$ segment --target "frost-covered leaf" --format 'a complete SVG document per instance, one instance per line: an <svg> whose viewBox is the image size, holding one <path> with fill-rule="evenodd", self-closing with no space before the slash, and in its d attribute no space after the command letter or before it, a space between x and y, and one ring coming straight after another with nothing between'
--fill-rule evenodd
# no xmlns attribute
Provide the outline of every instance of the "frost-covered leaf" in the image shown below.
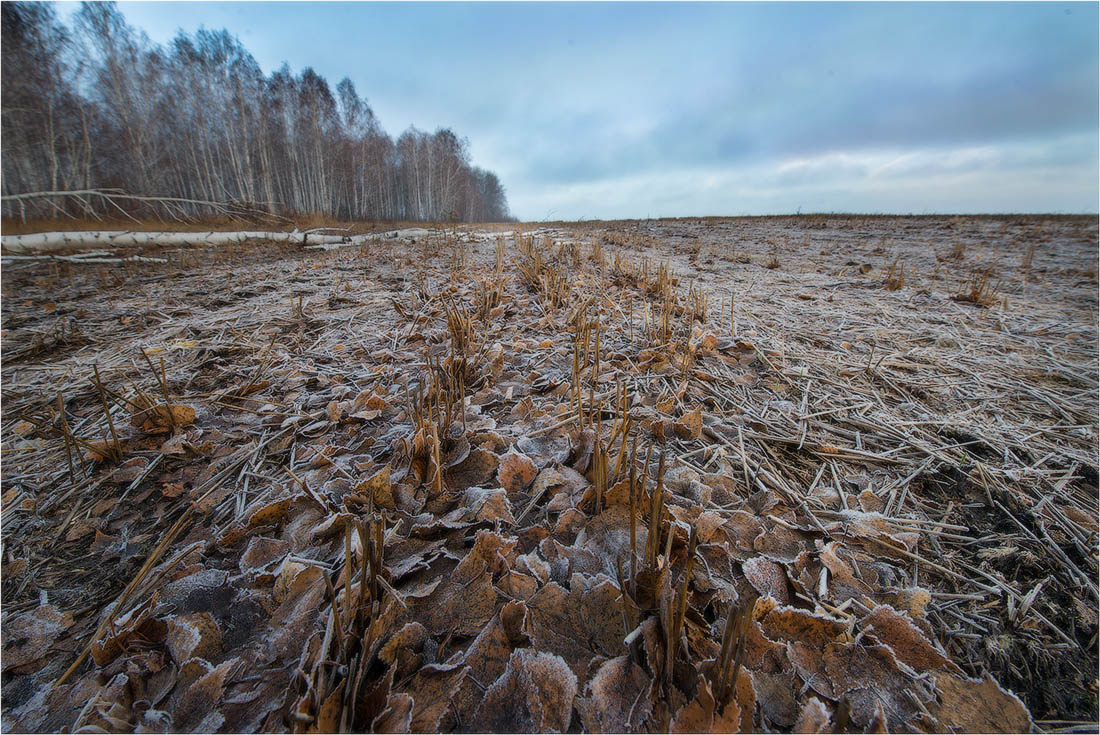
<svg viewBox="0 0 1100 735"><path fill-rule="evenodd" d="M945 673L936 675L935 680L939 705L930 709L943 731L955 730L963 732L1006 733L1030 732L1032 724L1030 716L1026 708L1016 695L1005 690L988 674L980 680Z"/></svg>
<svg viewBox="0 0 1100 735"><path fill-rule="evenodd" d="M770 597L780 604L785 605L790 602L787 577L786 573L782 566L764 557L755 557L745 562L742 567L746 578L760 595Z"/></svg>
<svg viewBox="0 0 1100 735"><path fill-rule="evenodd" d="M500 457L500 462L497 472L497 478L500 485L509 493L520 492L532 483L536 476L537 469L533 461L525 455L515 452L510 452Z"/></svg>
<svg viewBox="0 0 1100 735"><path fill-rule="evenodd" d="M898 660L910 666L919 672L935 669L946 668L961 673L954 664L949 661L939 647L926 637L909 618L890 607L879 605L860 622L863 628L874 635L877 640L891 648Z"/></svg>
<svg viewBox="0 0 1100 735"><path fill-rule="evenodd" d="M3 670L7 671L34 663L47 655L51 647L65 631L74 624L71 614L61 612L55 605L42 605L35 609L5 621L3 635Z"/></svg>
<svg viewBox="0 0 1100 735"><path fill-rule="evenodd" d="M589 662L595 655L616 656L622 653L623 625L618 589L611 581L584 577L578 574L572 577L569 592L556 583L545 584L528 602L531 638L536 647L562 656L577 676L584 676Z"/></svg>
<svg viewBox="0 0 1100 735"><path fill-rule="evenodd" d="M487 690L474 719L474 729L483 732L513 732L517 733L564 732L568 729L577 688L577 678L560 656L526 648L513 651L504 672Z"/></svg>
<svg viewBox="0 0 1100 735"><path fill-rule="evenodd" d="M650 684L650 678L642 668L625 655L608 660L603 663L584 689L585 697L576 699L576 707L588 732L631 732L639 730L652 711L652 700L646 695Z"/></svg>

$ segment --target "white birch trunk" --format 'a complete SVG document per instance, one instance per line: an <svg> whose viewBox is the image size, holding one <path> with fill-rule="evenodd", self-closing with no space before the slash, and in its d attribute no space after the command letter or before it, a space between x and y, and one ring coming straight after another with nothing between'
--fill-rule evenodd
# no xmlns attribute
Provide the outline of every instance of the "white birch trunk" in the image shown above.
<svg viewBox="0 0 1100 735"><path fill-rule="evenodd" d="M254 240L309 244L331 244L348 242L349 238L339 235L325 235L297 232L264 232L256 231L234 232L143 232L117 231L90 231L86 232L59 232L4 236L0 240L4 250L13 253L45 253L66 250L73 250L127 247L211 245L229 245Z"/></svg>

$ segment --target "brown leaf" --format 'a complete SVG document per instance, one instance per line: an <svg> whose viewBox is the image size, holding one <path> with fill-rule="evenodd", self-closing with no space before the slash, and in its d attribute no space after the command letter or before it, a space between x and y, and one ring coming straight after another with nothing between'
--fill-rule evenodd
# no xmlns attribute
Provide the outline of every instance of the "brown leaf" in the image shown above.
<svg viewBox="0 0 1100 735"><path fill-rule="evenodd" d="M502 621L502 616L499 612L485 627L470 645L463 657L462 664L469 667L469 675L453 698L456 722L470 722L484 695L484 688L474 682L493 682L503 674L513 651L512 641ZM442 729L447 730L448 721L441 723Z"/></svg>
<svg viewBox="0 0 1100 735"><path fill-rule="evenodd" d="M834 694L831 681L826 675L823 652L826 645L835 641L845 633L846 625L828 617L789 607L780 607L769 612L762 622L762 630L769 639L786 642L787 657L803 680L821 695L832 698Z"/></svg>
<svg viewBox="0 0 1100 735"><path fill-rule="evenodd" d="M267 568L283 559L289 550L289 545L286 541L259 536L251 538L248 545L239 560L238 565L242 572L256 571Z"/></svg>
<svg viewBox="0 0 1100 735"><path fill-rule="evenodd" d="M281 523L287 516L292 502L292 498L283 498L283 499L265 504L255 509L249 516L248 525L248 530Z"/></svg>
<svg viewBox="0 0 1100 735"><path fill-rule="evenodd" d="M100 462L105 462L112 461L122 453L121 445L112 440L93 440L84 445L85 449L85 459Z"/></svg>
<svg viewBox="0 0 1100 735"><path fill-rule="evenodd" d="M577 688L577 678L566 663L557 655L524 648L512 653L504 673L488 688L474 719L474 729L483 732L564 732L568 729Z"/></svg>
<svg viewBox="0 0 1100 735"><path fill-rule="evenodd" d="M222 650L222 635L217 623L209 612L204 611L183 615L169 616L165 642L172 656L178 663L182 663L193 657L212 659Z"/></svg>
<svg viewBox="0 0 1100 735"><path fill-rule="evenodd" d="M715 538L727 540L731 551L735 557L745 559L756 555L754 549L754 541L764 530L763 524L751 513L740 510L731 512L726 522L715 534Z"/></svg>
<svg viewBox="0 0 1100 735"><path fill-rule="evenodd" d="M233 658L221 664L202 676L183 692L173 714L172 730L177 732L194 731L215 732L224 721L219 709L225 686L225 682L231 671L241 663L239 659Z"/></svg>
<svg viewBox="0 0 1100 735"><path fill-rule="evenodd" d="M827 673L832 682L836 697L847 697L850 703L852 720L862 727L870 726L875 717L877 705L882 704L889 727L896 730L905 727L907 722L919 711L913 701L913 697L928 698L914 671L897 660L890 648L881 645L869 646L856 643L831 643L826 646L824 657Z"/></svg>
<svg viewBox="0 0 1100 735"><path fill-rule="evenodd" d="M118 468L111 474L111 481L121 484L128 484L132 482L143 475L149 465L148 460L140 457L135 457L120 464ZM103 511L93 510L93 514L98 515Z"/></svg>
<svg viewBox="0 0 1100 735"><path fill-rule="evenodd" d="M503 573L510 568L518 553L516 549L517 539L482 529L476 535L474 545L454 571L454 577L462 581L470 580L485 570L495 576Z"/></svg>
<svg viewBox="0 0 1100 735"><path fill-rule="evenodd" d="M777 525L771 527L764 531L754 540L753 547L756 552L774 561L788 563L795 561L802 552L813 547L805 535L792 529Z"/></svg>
<svg viewBox="0 0 1100 735"><path fill-rule="evenodd" d="M540 583L535 577L512 570L506 574L498 581L497 586L499 590L515 600L525 601L535 594Z"/></svg>
<svg viewBox="0 0 1100 735"><path fill-rule="evenodd" d="M695 698L684 705L678 710L671 720L668 731L672 733L711 733L713 728L715 702L708 683L703 679L699 684Z"/></svg>
<svg viewBox="0 0 1100 735"><path fill-rule="evenodd" d="M338 731L343 707L343 691L347 680L344 680L327 696L318 713L317 718L311 730L321 733L333 733Z"/></svg>
<svg viewBox="0 0 1100 735"><path fill-rule="evenodd" d="M811 697L803 702L797 720L791 732L817 734L830 732L830 714L825 705L816 697Z"/></svg>
<svg viewBox="0 0 1100 735"><path fill-rule="evenodd" d="M323 578L323 572L315 566L295 565L300 567L287 589L284 600L272 615L270 623L274 633L267 642L271 654L279 660L288 661L300 655L303 641L320 626L320 617L318 613L326 594L326 588Z"/></svg>
<svg viewBox="0 0 1100 735"><path fill-rule="evenodd" d="M829 643L833 642L846 630L846 625L842 622L826 616L790 607L779 607L770 611L765 617L761 624L764 634L771 639L779 641L795 641L804 643L812 647L822 649Z"/></svg>
<svg viewBox="0 0 1100 735"><path fill-rule="evenodd" d="M411 679L408 686L408 692L413 698L413 704L410 729L413 732L438 732L440 719L450 707L452 699L458 691L469 672L469 668L450 665L433 665L423 666Z"/></svg>
<svg viewBox="0 0 1100 735"><path fill-rule="evenodd" d="M682 416L675 424L675 430L677 437L683 440L695 440L701 438L703 425L701 408L696 408L695 410Z"/></svg>
<svg viewBox="0 0 1100 735"><path fill-rule="evenodd" d="M387 700L385 709L372 721L370 731L376 733L410 733L414 700L410 695L403 693L392 693Z"/></svg>
<svg viewBox="0 0 1100 735"><path fill-rule="evenodd" d="M831 540L821 551L819 557L822 565L828 569L829 574L827 599L837 601L845 600L851 598L861 599L863 595L868 595L873 591L866 583L857 578L850 563L839 554L845 548L837 542Z"/></svg>
<svg viewBox="0 0 1100 735"><path fill-rule="evenodd" d="M381 508L394 509L395 507L390 476L390 468L388 463L368 479L358 484L355 488L355 492L366 497L373 497L374 503Z"/></svg>
<svg viewBox="0 0 1100 735"><path fill-rule="evenodd" d="M5 621L3 635L3 670L6 671L36 662L46 655L51 647L67 628L72 626L73 620L70 614L61 612L58 608L52 605L44 605Z"/></svg>
<svg viewBox="0 0 1100 735"><path fill-rule="evenodd" d="M1066 517L1085 532L1091 534L1095 534L1100 533L1100 520L1093 514L1087 513L1069 504L1060 506L1062 511Z"/></svg>
<svg viewBox="0 0 1100 735"><path fill-rule="evenodd" d="M467 509L466 519L478 521L499 521L513 526L515 521L507 494L503 488L487 489L472 487L465 492L464 503Z"/></svg>
<svg viewBox="0 0 1100 735"><path fill-rule="evenodd" d="M377 655L379 659L394 667L398 677L403 678L412 672L421 665L421 657L419 653L428 637L427 630L419 623L413 622L405 625L393 635L379 651Z"/></svg>
<svg viewBox="0 0 1100 735"><path fill-rule="evenodd" d="M585 697L576 699L575 705L588 732L629 732L639 730L652 711L653 702L645 695L649 686L650 678L640 666L624 655L609 660L603 663L585 687Z"/></svg>
<svg viewBox="0 0 1100 735"><path fill-rule="evenodd" d="M930 708L942 731L1019 733L1031 731L1031 718L1026 708L1016 695L1004 689L988 673L982 681L949 674L940 674L935 677L939 702L938 707Z"/></svg>
<svg viewBox="0 0 1100 735"><path fill-rule="evenodd" d="M428 595L410 605L414 618L434 634L451 632L457 635L476 635L492 617L498 603L499 595L493 587L490 574L484 570L469 579L453 574L446 578Z"/></svg>
<svg viewBox="0 0 1100 735"><path fill-rule="evenodd" d="M509 493L519 492L526 488L535 478L537 469L533 461L525 455L512 451L502 456L497 472L497 478L500 485Z"/></svg>
<svg viewBox="0 0 1100 735"><path fill-rule="evenodd" d="M584 549L594 554L601 564L602 570L609 578L616 578L618 560L623 559L624 569L628 568L627 561L630 557L629 507L620 505L608 509L589 521L576 537L575 547ZM647 537L647 530L643 524L639 522L636 531L635 547L639 555L644 551Z"/></svg>
<svg viewBox="0 0 1100 735"><path fill-rule="evenodd" d="M578 435L573 447L572 454L573 460L570 467L581 475L585 475L588 471L595 448L597 438L594 429L584 429Z"/></svg>
<svg viewBox="0 0 1100 735"><path fill-rule="evenodd" d="M746 578L761 596L769 596L782 605L789 604L790 600L786 573L782 566L764 557L756 557L744 562L742 567Z"/></svg>
<svg viewBox="0 0 1100 735"><path fill-rule="evenodd" d="M949 668L956 673L962 673L917 627L909 618L888 606L879 605L861 621L861 625L880 642L890 647L899 661L907 664L919 672L935 669Z"/></svg>
<svg viewBox="0 0 1100 735"><path fill-rule="evenodd" d="M162 404L152 406L136 414L132 422L134 426L140 426L142 431L149 434L161 434L171 432L173 427L178 428L188 426L196 420L196 412L192 407L178 404L166 405Z"/></svg>
<svg viewBox="0 0 1100 735"><path fill-rule="evenodd" d="M761 671L750 671L752 683L762 714L773 723L787 729L793 725L797 716L797 704L795 698L800 688L797 678L793 672L779 671L772 673Z"/></svg>
<svg viewBox="0 0 1100 735"><path fill-rule="evenodd" d="M96 528L90 520L81 519L74 522L69 528L65 537L65 541L74 541L96 533Z"/></svg>
<svg viewBox="0 0 1100 735"><path fill-rule="evenodd" d="M876 554L880 553L889 557L892 553L891 548L913 552L919 538L918 533L898 531L891 527L888 519L880 513L868 513L852 510L839 511L836 520L825 524L825 530L837 536L855 541L861 541L869 537L877 539L884 543L868 544Z"/></svg>
<svg viewBox="0 0 1100 735"><path fill-rule="evenodd" d="M0 575L7 579L11 579L18 578L26 569L28 565L27 559L16 559L0 567Z"/></svg>
<svg viewBox="0 0 1100 735"><path fill-rule="evenodd" d="M571 468L558 466L560 467L543 469L537 477L529 494L534 497L545 491L551 493L551 499L547 506L547 512L561 512L568 508L577 506L582 500L589 485L588 481L582 475Z"/></svg>
<svg viewBox="0 0 1100 735"><path fill-rule="evenodd" d="M500 461L495 453L481 449L471 449L467 457L460 463L446 470L448 484L452 487L460 490L473 486L483 487L491 483Z"/></svg>
<svg viewBox="0 0 1100 735"><path fill-rule="evenodd" d="M152 617L159 600L159 594L155 592L149 599L116 619L106 635L91 646L91 656L98 666L104 666L122 653L129 642L136 637L140 639L149 639L157 628L163 629L164 625Z"/></svg>
<svg viewBox="0 0 1100 735"><path fill-rule="evenodd" d="M161 488L161 492L164 497L171 498L175 498L182 494L185 490L183 483L165 483Z"/></svg>
<svg viewBox="0 0 1100 735"><path fill-rule="evenodd" d="M569 592L555 582L545 585L528 601L531 638L535 646L562 656L578 676L585 676L590 661L595 655L616 656L622 653L623 630L618 588L608 580L597 577L587 578L575 573L571 579Z"/></svg>
<svg viewBox="0 0 1100 735"><path fill-rule="evenodd" d="M713 354L717 351L718 343L717 337L711 333L707 333L700 339L696 345L696 351L701 355L708 355Z"/></svg>
<svg viewBox="0 0 1100 735"><path fill-rule="evenodd" d="M341 405L337 401L333 400L328 403L326 407L326 414L330 422L335 423L339 423L343 413Z"/></svg>
<svg viewBox="0 0 1100 735"><path fill-rule="evenodd" d="M553 529L553 536L558 539L564 542L574 539L578 533L588 521L587 517L583 512L576 508L570 507L560 513Z"/></svg>

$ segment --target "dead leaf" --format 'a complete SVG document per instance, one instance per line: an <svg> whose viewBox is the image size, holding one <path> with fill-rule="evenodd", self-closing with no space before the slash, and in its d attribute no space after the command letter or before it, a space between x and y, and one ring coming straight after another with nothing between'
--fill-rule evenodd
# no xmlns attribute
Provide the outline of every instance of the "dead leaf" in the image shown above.
<svg viewBox="0 0 1100 735"><path fill-rule="evenodd" d="M646 695L651 679L642 668L625 655L608 660L603 663L585 687L585 697L576 699L575 704L586 729L590 732L630 732L639 730L652 712L653 702Z"/></svg>
<svg viewBox="0 0 1100 735"><path fill-rule="evenodd" d="M850 713L851 719L862 727L870 726L875 717L877 705L882 705L890 728L896 730L903 728L919 710L913 698L928 699L928 694L912 669L899 662L889 647L879 645L869 646L858 643L830 643L825 647L824 658L827 673L832 683L836 697L847 697L851 708Z"/></svg>
<svg viewBox="0 0 1100 735"><path fill-rule="evenodd" d="M85 459L100 462L104 462L113 461L122 454L122 450L121 445L112 440L93 440L84 444L85 452Z"/></svg>
<svg viewBox="0 0 1100 735"><path fill-rule="evenodd" d="M462 686L453 699L455 721L470 723L484 696L484 688L474 682L492 682L499 678L506 668L514 647L513 640L502 620L503 616L503 608L485 627L470 645L462 659L462 664L469 668L470 676L464 680ZM444 721L440 726L446 731L448 722ZM526 607L519 603L523 615L526 611ZM514 643L521 643L518 637Z"/></svg>
<svg viewBox="0 0 1100 735"><path fill-rule="evenodd" d="M1032 731L1032 721L1027 709L1016 695L1004 689L988 674L980 680L944 673L935 676L939 706L930 709L942 731L1023 733Z"/></svg>
<svg viewBox="0 0 1100 735"><path fill-rule="evenodd" d="M464 504L467 509L467 518L478 521L497 521L513 525L515 521L506 491L502 488L488 490L471 486L466 492L464 498Z"/></svg>
<svg viewBox="0 0 1100 735"><path fill-rule="evenodd" d="M346 680L344 680L329 694L319 709L314 728L318 733L333 733L338 731L339 727L341 714L344 706L343 695Z"/></svg>
<svg viewBox="0 0 1100 735"><path fill-rule="evenodd" d="M474 730L485 732L513 732L517 733L564 732L568 729L577 687L577 678L560 656L527 648L513 651L503 674L488 688L474 719Z"/></svg>
<svg viewBox="0 0 1100 735"><path fill-rule="evenodd" d="M481 449L471 449L467 457L461 462L455 466L446 469L447 482L451 487L461 490L473 486L483 487L491 484L500 461L495 453Z"/></svg>
<svg viewBox="0 0 1100 735"><path fill-rule="evenodd" d="M812 697L804 701L800 709L798 718L791 732L820 734L830 732L830 714L825 705L816 697Z"/></svg>
<svg viewBox="0 0 1100 735"><path fill-rule="evenodd" d="M745 576L760 595L770 597L780 604L785 605L790 603L787 576L782 566L764 557L755 557L745 562L742 566Z"/></svg>
<svg viewBox="0 0 1100 735"><path fill-rule="evenodd" d="M175 615L168 618L168 626L165 641L169 651L177 662L181 664L191 658L196 657L211 660L221 651L222 637L220 629L210 612L203 611L184 615Z"/></svg>
<svg viewBox="0 0 1100 735"><path fill-rule="evenodd" d="M411 731L413 698L407 694L398 692L391 694L387 700L385 709L371 723L371 732L378 733L407 733Z"/></svg>
<svg viewBox="0 0 1100 735"><path fill-rule="evenodd" d="M685 441L698 439L701 437L703 425L701 408L696 408L695 410L682 416L675 424L675 430L677 437Z"/></svg>
<svg viewBox="0 0 1100 735"><path fill-rule="evenodd" d="M937 646L925 636L909 618L888 606L881 605L876 607L861 621L861 625L880 642L890 647L898 660L921 672L935 669L948 668L956 673L962 673L956 665L949 661Z"/></svg>
<svg viewBox="0 0 1100 735"><path fill-rule="evenodd" d="M279 524L287 517L292 500L291 498L283 498L283 499L265 504L255 509L248 517L248 530L266 526Z"/></svg>
<svg viewBox="0 0 1100 735"><path fill-rule="evenodd" d="M525 455L514 452L509 452L500 457L500 462L497 472L497 478L500 485L510 494L524 490L535 478L537 469L533 461Z"/></svg>
<svg viewBox="0 0 1100 735"><path fill-rule="evenodd" d="M358 484L355 488L356 493L368 498L373 498L375 504L381 508L394 509L395 505L390 476L390 468L388 464L375 473L368 479Z"/></svg>
<svg viewBox="0 0 1100 735"><path fill-rule="evenodd" d="M326 414L330 422L335 423L339 423L343 413L341 405L337 401L333 400L328 403L326 407Z"/></svg>
<svg viewBox="0 0 1100 735"><path fill-rule="evenodd" d="M44 605L5 621L3 640L3 668L4 672L34 663L44 657L63 632L73 625L73 620L70 614L61 612L55 605Z"/></svg>
<svg viewBox="0 0 1100 735"><path fill-rule="evenodd" d="M270 623L273 634L266 642L269 650L274 657L284 661L300 654L302 645L308 636L319 628L321 623L318 613L326 594L326 587L320 569L314 566L297 565L299 569L287 589L284 600L271 616Z"/></svg>
<svg viewBox="0 0 1100 735"><path fill-rule="evenodd" d="M556 583L545 584L528 602L531 638L536 647L562 656L578 676L585 676L590 661L595 655L616 656L622 653L622 619L618 588L608 579L588 578L576 573L571 579L569 592Z"/></svg>
<svg viewBox="0 0 1100 735"><path fill-rule="evenodd" d="M136 637L143 640L159 637L155 631L164 629L164 624L153 617L153 613L158 605L159 599L158 593L154 592L148 600L115 619L107 634L91 645L91 656L98 666L104 666L123 652L128 642Z"/></svg>
<svg viewBox="0 0 1100 735"><path fill-rule="evenodd" d="M234 658L224 662L202 676L183 692L173 714L172 730L177 732L192 731L216 732L225 719L220 713L219 709L227 678L232 670L238 667L241 663L239 659Z"/></svg>
<svg viewBox="0 0 1100 735"><path fill-rule="evenodd" d="M289 545L285 540L256 536L251 538L248 545L239 560L238 565L242 572L253 572L266 569L282 560L289 551Z"/></svg>
<svg viewBox="0 0 1100 735"><path fill-rule="evenodd" d="M492 584L491 575L484 566L481 571L475 573L469 578L456 572L443 580L429 595L410 604L414 618L434 634L450 632L459 635L476 635L493 616L500 597Z"/></svg>
<svg viewBox="0 0 1100 735"><path fill-rule="evenodd" d="M411 679L408 686L408 691L413 700L410 730L414 732L438 732L439 722L451 705L452 699L458 691L469 672L469 668L452 665L432 665L423 666Z"/></svg>

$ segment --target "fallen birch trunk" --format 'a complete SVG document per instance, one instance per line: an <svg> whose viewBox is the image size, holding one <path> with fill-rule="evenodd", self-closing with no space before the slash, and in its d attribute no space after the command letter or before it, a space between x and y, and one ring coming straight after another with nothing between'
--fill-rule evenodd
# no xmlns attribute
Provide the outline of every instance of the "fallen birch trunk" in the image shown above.
<svg viewBox="0 0 1100 735"><path fill-rule="evenodd" d="M263 232L255 231L233 232L144 232L122 231L91 231L87 232L59 232L6 236L0 237L0 242L5 250L11 253L47 253L65 250L73 250L130 247L207 245L230 245L255 240L308 244L322 244L345 243L351 238L341 235L326 235L307 232Z"/></svg>
<svg viewBox="0 0 1100 735"><path fill-rule="evenodd" d="M408 228L406 229L357 235L346 238L339 242L323 241L318 241L314 244L306 245L306 249L329 250L365 244L371 241L388 240L399 241L407 243L418 239L440 234L439 231L422 228Z"/></svg>
<svg viewBox="0 0 1100 735"><path fill-rule="evenodd" d="M110 252L95 251L90 253L83 253L71 255L54 255L50 254L38 255L6 255L0 256L0 261L4 264L23 262L64 262L81 264L86 263L111 263L132 262L167 263L168 259L136 255L126 256L118 256Z"/></svg>

